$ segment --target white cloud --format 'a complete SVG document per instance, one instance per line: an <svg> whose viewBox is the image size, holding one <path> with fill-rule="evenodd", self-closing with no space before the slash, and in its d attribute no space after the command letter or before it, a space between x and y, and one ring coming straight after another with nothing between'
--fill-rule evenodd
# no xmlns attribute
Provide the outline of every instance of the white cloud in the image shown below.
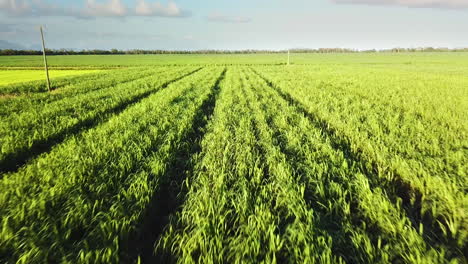
<svg viewBox="0 0 468 264"><path fill-rule="evenodd" d="M170 1L166 6L158 2L148 2L144 0L135 0L135 5L131 7L127 7L121 0L83 0L84 4L82 7L55 5L45 2L45 0L0 0L0 11L12 16L69 16L82 18L105 17L145 16L181 17L189 15L189 12L180 9L175 2Z"/></svg>
<svg viewBox="0 0 468 264"><path fill-rule="evenodd" d="M95 0L86 0L85 8L81 11L83 16L96 17L104 16L109 17L116 16L114 17L124 16L128 14L127 7L119 0L109 0L105 3L100 3Z"/></svg>
<svg viewBox="0 0 468 264"><path fill-rule="evenodd" d="M340 4L356 4L379 5L391 5L404 6L414 8L442 8L457 9L461 9L468 8L468 0L331 0L332 2Z"/></svg>
<svg viewBox="0 0 468 264"><path fill-rule="evenodd" d="M148 3L147 1L143 0L138 0L137 4L135 8L135 14L139 16L156 16L173 17L177 17L184 16L188 15L187 12L182 11L173 1L169 2L167 6L165 6L157 2L153 3Z"/></svg>
<svg viewBox="0 0 468 264"><path fill-rule="evenodd" d="M210 21L214 22L231 23L247 23L251 22L251 18L238 16L230 16L222 14L217 12L213 12L206 18Z"/></svg>

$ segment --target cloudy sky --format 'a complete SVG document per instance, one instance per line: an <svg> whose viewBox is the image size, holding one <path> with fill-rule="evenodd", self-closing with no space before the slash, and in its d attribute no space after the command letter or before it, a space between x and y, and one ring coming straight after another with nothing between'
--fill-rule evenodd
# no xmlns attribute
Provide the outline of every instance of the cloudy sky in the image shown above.
<svg viewBox="0 0 468 264"><path fill-rule="evenodd" d="M100 49L168 49L173 50L186 49L190 50L205 49L273 49L338 47L358 49L429 46L454 48L468 46L468 0L235 0L72 0L0 0L0 48L12 47L21 48L40 48L38 26L42 24L46 26L46 40L49 48Z"/></svg>

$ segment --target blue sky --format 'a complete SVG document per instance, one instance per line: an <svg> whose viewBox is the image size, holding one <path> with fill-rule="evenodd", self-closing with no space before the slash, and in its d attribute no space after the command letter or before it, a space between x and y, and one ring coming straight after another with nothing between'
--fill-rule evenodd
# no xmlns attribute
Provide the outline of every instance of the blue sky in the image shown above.
<svg viewBox="0 0 468 264"><path fill-rule="evenodd" d="M217 0L180 0L176 1L134 0L81 0L69 1L47 0L0 0L0 44L26 48L39 48L38 25L45 25L47 46L51 48L99 49L167 49L171 50L224 49L275 49L337 47L358 49L429 46L454 48L468 46L468 0L316 0L312 1L298 0L239 0L235 1Z"/></svg>

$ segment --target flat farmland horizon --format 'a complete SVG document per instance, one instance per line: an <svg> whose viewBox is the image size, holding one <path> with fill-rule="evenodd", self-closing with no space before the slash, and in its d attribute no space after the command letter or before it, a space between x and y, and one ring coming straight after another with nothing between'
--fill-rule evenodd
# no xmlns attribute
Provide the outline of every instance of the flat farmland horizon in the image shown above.
<svg viewBox="0 0 468 264"><path fill-rule="evenodd" d="M51 91L47 90L42 56L0 56L0 109L0 262L7 263L466 263L468 258L468 52L415 53L369 53L319 54L291 53L289 66L286 54L111 55L87 55L47 56L51 72Z"/></svg>

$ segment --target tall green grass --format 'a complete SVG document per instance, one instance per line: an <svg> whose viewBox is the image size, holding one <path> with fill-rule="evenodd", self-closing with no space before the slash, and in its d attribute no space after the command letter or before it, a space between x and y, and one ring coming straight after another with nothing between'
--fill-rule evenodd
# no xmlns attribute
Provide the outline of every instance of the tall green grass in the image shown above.
<svg viewBox="0 0 468 264"><path fill-rule="evenodd" d="M212 68L183 79L152 95L138 104L130 107L101 125L70 139L54 148L51 152L38 158L16 173L5 176L0 182L0 210L2 225L0 236L0 255L3 261L17 261L21 263L67 262L76 263L101 263L118 262L125 253L121 252L134 246L128 240L132 232L136 232L142 217L160 183L171 179L164 179L170 161L178 158L173 155L181 144L185 134L193 128L194 115L210 93L222 69Z"/></svg>
<svg viewBox="0 0 468 264"><path fill-rule="evenodd" d="M153 74L157 74L157 78L150 76L131 82L118 84L107 88L64 98L47 104L40 104L34 105L28 109L24 108L20 113L7 116L0 125L0 143L1 147L0 160L0 165L8 169L7 165L19 163L26 158L31 151L38 152L59 140L75 133L83 126L91 126L122 108L148 95L181 76L193 72L195 68L182 68Z"/></svg>
<svg viewBox="0 0 468 264"><path fill-rule="evenodd" d="M308 55L301 58L307 65L256 65L283 60L279 54L256 56L109 56L56 57L56 64L112 64L118 62L122 64L167 64L221 64L230 66L174 66L129 68L58 80L56 90L50 93L39 91L40 84L10 86L12 93L0 98L0 207L0 263L232 263L466 263L468 234L468 164L468 82L463 54L456 58L449 54L348 54ZM26 57L12 63L27 63Z"/></svg>
<svg viewBox="0 0 468 264"><path fill-rule="evenodd" d="M394 202L403 201L402 206L415 226L424 229L424 236L434 244L447 245L453 256L464 256L467 247L468 223L466 212L468 208L468 198L466 194L468 169L468 157L465 146L467 142L466 125L463 115L465 102L452 100L450 105L445 102L444 97L437 97L441 93L448 93L456 82L447 81L460 78L456 76L442 75L445 79L435 82L433 78L425 75L419 76L424 82L430 80L434 85L424 89L417 85L421 81L417 78L410 79L410 75L387 72L387 77L402 78L391 81L367 74L350 76L354 71L348 69L331 72L289 68L281 72L265 68L260 70L268 80L273 82L272 86L309 114L324 128L334 141L360 162L360 166L376 175L369 180L374 188L382 188ZM454 93L466 98L464 89L460 88ZM436 104L443 111L437 112L433 110ZM409 97L407 93L417 93L418 97ZM352 78L362 78L362 83L353 80ZM290 75L293 70L296 75L294 79ZM460 83L468 81L461 78ZM379 71L382 75L386 71ZM372 82L365 81L372 78ZM349 79L343 78L349 75Z"/></svg>

